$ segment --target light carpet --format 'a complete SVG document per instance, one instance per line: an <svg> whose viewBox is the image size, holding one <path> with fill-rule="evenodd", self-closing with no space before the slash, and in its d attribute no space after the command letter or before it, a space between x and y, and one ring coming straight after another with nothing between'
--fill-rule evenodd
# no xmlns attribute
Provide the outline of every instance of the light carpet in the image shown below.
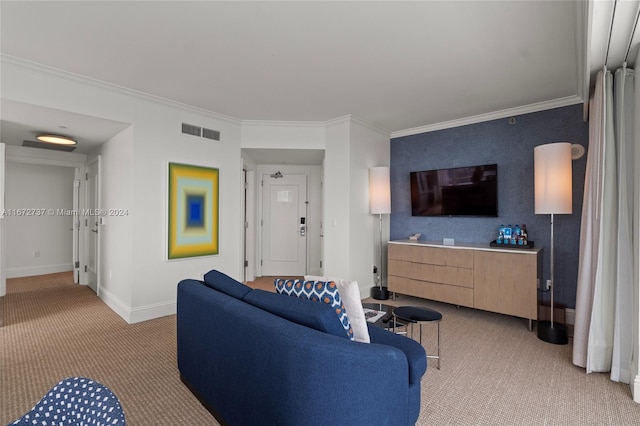
<svg viewBox="0 0 640 426"><path fill-rule="evenodd" d="M89 288L71 284L71 275L67 273L7 280L8 295L4 297L4 327L0 328L1 357L0 390L0 424L5 424L25 413L60 379L72 375L85 375L110 387L120 399L130 425L218 425L180 381L176 365L175 315L130 325L110 310ZM441 371L430 367L422 380L422 409L417 425L640 425L640 405L632 401L628 385L611 382L606 374L588 374L571 364L571 345L558 346L539 341L534 333L528 332L526 320L402 296L387 304L427 306L442 312L442 354ZM429 352L434 350L436 328L427 326L422 339ZM269 278L249 285L269 289Z"/></svg>

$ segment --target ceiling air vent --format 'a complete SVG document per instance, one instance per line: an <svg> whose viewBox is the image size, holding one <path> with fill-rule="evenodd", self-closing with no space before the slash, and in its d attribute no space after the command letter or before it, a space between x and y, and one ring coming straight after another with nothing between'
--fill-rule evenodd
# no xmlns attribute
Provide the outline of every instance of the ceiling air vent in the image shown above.
<svg viewBox="0 0 640 426"><path fill-rule="evenodd" d="M201 131L202 131L201 127L185 123L182 123L182 133L196 136L200 137L201 135Z"/></svg>
<svg viewBox="0 0 640 426"><path fill-rule="evenodd" d="M182 133L209 139L217 141L220 141L221 134L219 131L201 127L185 123L182 123Z"/></svg>
<svg viewBox="0 0 640 426"><path fill-rule="evenodd" d="M202 137L205 138L211 139L216 141L220 141L220 132L215 130L204 128L202 130Z"/></svg>

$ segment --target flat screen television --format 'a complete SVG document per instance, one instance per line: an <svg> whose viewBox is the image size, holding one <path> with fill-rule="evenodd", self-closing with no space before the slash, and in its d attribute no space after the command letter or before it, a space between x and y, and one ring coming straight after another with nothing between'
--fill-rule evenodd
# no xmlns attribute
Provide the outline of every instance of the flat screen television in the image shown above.
<svg viewBox="0 0 640 426"><path fill-rule="evenodd" d="M412 216L482 216L497 217L497 164L410 172Z"/></svg>

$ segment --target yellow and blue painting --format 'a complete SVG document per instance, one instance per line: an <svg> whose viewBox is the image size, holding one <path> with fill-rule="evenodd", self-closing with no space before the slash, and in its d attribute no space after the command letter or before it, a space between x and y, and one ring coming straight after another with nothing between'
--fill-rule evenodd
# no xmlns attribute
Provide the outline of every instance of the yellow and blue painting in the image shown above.
<svg viewBox="0 0 640 426"><path fill-rule="evenodd" d="M169 204L168 221L169 225L168 240L168 259L174 259L218 254L219 244L218 216L219 212L219 172L218 168L212 168L175 163L169 163Z"/></svg>

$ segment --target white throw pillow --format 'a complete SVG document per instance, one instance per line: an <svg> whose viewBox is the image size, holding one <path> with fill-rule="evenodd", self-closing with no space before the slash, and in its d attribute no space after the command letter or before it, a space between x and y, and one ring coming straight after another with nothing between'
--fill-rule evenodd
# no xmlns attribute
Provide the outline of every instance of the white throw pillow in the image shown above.
<svg viewBox="0 0 640 426"><path fill-rule="evenodd" d="M304 279L311 281L334 281L336 284L353 331L355 341L366 343L370 343L370 337L368 331L367 323L361 301L360 297L360 293L357 281L351 281L333 278L329 278L318 276L305 276Z"/></svg>

